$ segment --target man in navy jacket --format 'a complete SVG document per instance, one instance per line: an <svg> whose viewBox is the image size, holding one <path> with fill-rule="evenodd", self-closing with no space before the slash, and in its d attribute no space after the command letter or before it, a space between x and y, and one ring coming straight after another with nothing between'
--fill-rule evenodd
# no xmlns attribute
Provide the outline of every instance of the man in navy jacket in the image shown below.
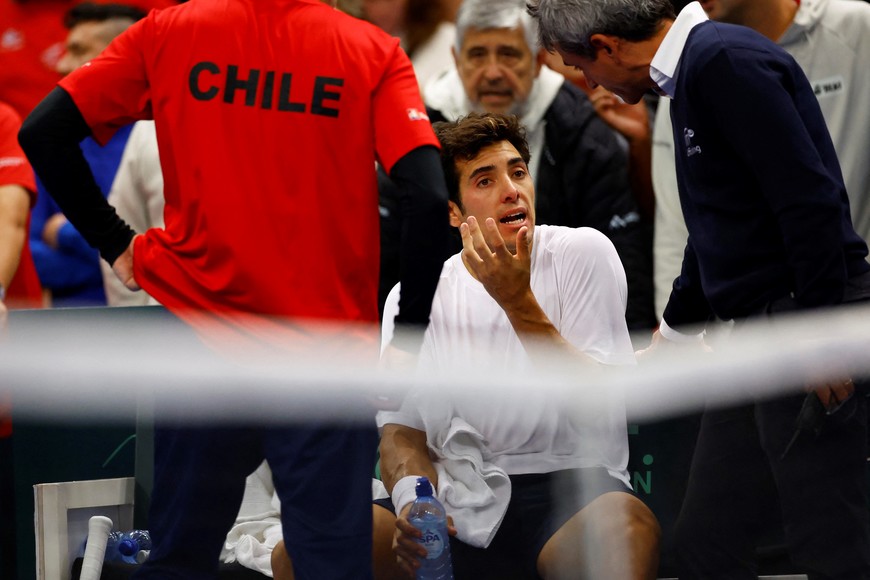
<svg viewBox="0 0 870 580"><path fill-rule="evenodd" d="M669 0L537 0L530 9L539 20L543 46L558 51L567 65L581 68L592 86L602 85L632 104L650 90L670 98L680 197L689 233L684 261L651 348L687 337L675 328L716 318L738 321L782 311L814 309L870 298L870 264L866 262L867 246L853 229L839 164L813 90L795 61L775 44L750 29L710 22L698 2L687 5L676 19ZM870 530L866 501L866 408L851 379L832 378L824 384L813 384L809 401L832 411L842 404L838 419L825 423L818 437L802 436L790 445L797 415L806 398L801 394L705 413L677 532L678 551L686 567L685 577L754 578L753 551L760 528L758 515L777 497L792 560L812 578L870 578Z"/></svg>

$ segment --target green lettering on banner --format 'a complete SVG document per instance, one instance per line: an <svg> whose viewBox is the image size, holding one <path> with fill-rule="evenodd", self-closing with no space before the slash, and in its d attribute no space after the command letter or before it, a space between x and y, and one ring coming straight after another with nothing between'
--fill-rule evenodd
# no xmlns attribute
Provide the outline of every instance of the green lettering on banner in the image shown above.
<svg viewBox="0 0 870 580"><path fill-rule="evenodd" d="M643 473L637 471L632 474L634 475L632 485L635 492L640 493L642 489L645 494L650 495L652 486L651 479L652 473L650 470Z"/></svg>

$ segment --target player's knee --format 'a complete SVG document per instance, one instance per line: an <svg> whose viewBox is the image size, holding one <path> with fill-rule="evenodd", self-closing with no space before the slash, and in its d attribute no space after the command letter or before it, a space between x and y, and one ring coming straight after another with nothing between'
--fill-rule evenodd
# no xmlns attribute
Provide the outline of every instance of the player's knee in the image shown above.
<svg viewBox="0 0 870 580"><path fill-rule="evenodd" d="M643 502L636 498L631 498L634 500L629 512L629 533L635 537L647 539L649 541L654 542L657 548L661 538L661 529L658 521L652 512Z"/></svg>
<svg viewBox="0 0 870 580"><path fill-rule="evenodd" d="M542 577L549 579L574 578L654 578L657 569L661 531L657 520L647 506L634 496L619 492L603 494L588 505L563 526L544 547L538 561L538 570Z"/></svg>
<svg viewBox="0 0 870 580"><path fill-rule="evenodd" d="M271 553L271 564L274 580L294 580L294 575L291 561L285 547L284 541L280 540Z"/></svg>
<svg viewBox="0 0 870 580"><path fill-rule="evenodd" d="M610 542L627 546L632 546L638 543L658 545L661 533L659 523L649 508L639 499L631 495L617 492L603 495L587 507L596 509L590 514L593 534L597 536L599 541L605 543Z"/></svg>
<svg viewBox="0 0 870 580"><path fill-rule="evenodd" d="M605 557L600 561L593 564L593 569L610 575L614 578L646 579L655 578L658 569L661 531L658 521L650 509L640 500L634 496L622 493L608 494L609 496L597 515L599 535L593 540L598 553L612 553L612 558ZM597 573L591 577L598 577Z"/></svg>

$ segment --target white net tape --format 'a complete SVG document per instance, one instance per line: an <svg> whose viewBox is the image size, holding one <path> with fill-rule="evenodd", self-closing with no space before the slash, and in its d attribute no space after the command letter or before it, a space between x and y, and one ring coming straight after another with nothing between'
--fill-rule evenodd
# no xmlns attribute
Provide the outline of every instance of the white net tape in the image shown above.
<svg viewBox="0 0 870 580"><path fill-rule="evenodd" d="M175 322L167 325L165 317L81 316L60 325L53 317L32 317L10 325L9 335L0 348L0 393L12 393L17 414L45 418L78 418L92 422L133 417L137 401L148 401L153 396L164 403L160 413L167 419L216 421L225 420L287 421L326 416L348 420L368 415L370 411L347 397L363 393L374 401L388 392L393 400L412 383L467 397L520 397L531 388L548 391L579 412L593 412L597 393L622 388L632 420L653 420L699 410L705 403L726 404L746 398L772 396L829 377L870 376L870 306L861 305L743 324L726 337L714 341L712 352L704 352L696 345L676 346L644 358L633 368L576 363L567 357L541 352L535 372L525 373L486 366L487 353L480 353L474 368L451 368L421 376L384 368L375 363L376 356L362 356L352 341L339 339L359 330L353 327L305 328L305 341L283 344L279 355L271 347L268 354L242 345L224 342L219 355L202 345L186 327ZM264 333L277 340L272 328ZM377 353L374 345L365 354Z"/></svg>

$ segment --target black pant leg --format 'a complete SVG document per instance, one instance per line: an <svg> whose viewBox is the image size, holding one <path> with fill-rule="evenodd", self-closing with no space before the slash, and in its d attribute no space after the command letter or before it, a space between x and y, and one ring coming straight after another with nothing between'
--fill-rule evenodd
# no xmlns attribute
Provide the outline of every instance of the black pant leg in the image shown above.
<svg viewBox="0 0 870 580"><path fill-rule="evenodd" d="M782 454L794 431L794 419L805 397L800 395L768 401L758 405L758 423L762 444L767 454L778 489L786 535L792 560L812 579L842 579L857 580L870 578L870 516L867 505L867 422L866 399L856 395L838 412L827 418L818 436L802 433L783 459Z"/></svg>
<svg viewBox="0 0 870 580"><path fill-rule="evenodd" d="M191 428L159 427L155 430L155 458L154 485L149 512L149 524L153 546L150 557L133 578L159 580L182 579L189 580L212 579L217 577L219 555L229 530L237 516L245 488L245 479L260 463L263 458L258 430L245 428L221 428L197 427Z"/></svg>
<svg viewBox="0 0 870 580"><path fill-rule="evenodd" d="M763 522L770 518L770 508L775 505L773 480L759 442L752 404L733 408L707 410L702 418L685 498L675 526L675 550L681 579L695 578L733 580L756 578L755 547Z"/></svg>

